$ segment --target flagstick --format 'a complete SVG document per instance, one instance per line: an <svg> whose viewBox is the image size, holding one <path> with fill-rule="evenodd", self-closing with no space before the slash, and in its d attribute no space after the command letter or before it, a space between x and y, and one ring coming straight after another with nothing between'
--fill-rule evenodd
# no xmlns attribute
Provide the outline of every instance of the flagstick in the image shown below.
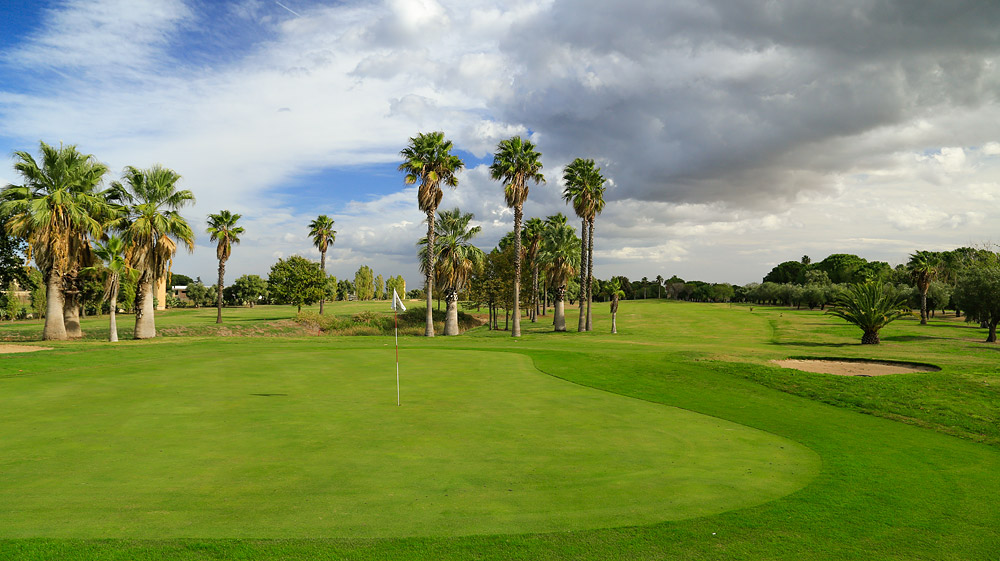
<svg viewBox="0 0 1000 561"><path fill-rule="evenodd" d="M397 395L397 406L400 406L399 377L398 347L398 318L397 311L394 309L395 340L396 366ZM394 305L395 308L395 302Z"/></svg>

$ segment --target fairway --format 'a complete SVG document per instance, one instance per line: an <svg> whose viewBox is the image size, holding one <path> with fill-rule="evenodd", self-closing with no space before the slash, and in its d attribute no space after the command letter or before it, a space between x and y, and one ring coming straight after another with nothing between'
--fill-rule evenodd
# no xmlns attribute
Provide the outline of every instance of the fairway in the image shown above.
<svg viewBox="0 0 1000 561"><path fill-rule="evenodd" d="M429 536L560 531L644 524L703 516L755 505L792 493L819 473L819 456L791 440L716 418L576 385L539 373L527 356L509 353L453 350L403 350L402 407L397 407L392 348L382 338L328 339L203 340L44 352L23 360L30 374L4 378L0 404L0 468L0 537L121 537L126 538L211 537L354 537ZM7 356L4 363L14 367L20 359Z"/></svg>

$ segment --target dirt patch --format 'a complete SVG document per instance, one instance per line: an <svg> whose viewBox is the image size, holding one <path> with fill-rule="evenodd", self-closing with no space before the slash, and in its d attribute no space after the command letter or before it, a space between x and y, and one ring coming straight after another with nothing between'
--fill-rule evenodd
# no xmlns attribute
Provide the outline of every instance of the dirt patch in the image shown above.
<svg viewBox="0 0 1000 561"><path fill-rule="evenodd" d="M31 352L45 350L51 350L51 347L30 346L24 345L0 344L0 354L18 353Z"/></svg>
<svg viewBox="0 0 1000 561"><path fill-rule="evenodd" d="M788 359L771 361L782 367L811 372L847 376L862 376L866 377L905 373L934 372L941 370L935 366L875 361L847 361Z"/></svg>

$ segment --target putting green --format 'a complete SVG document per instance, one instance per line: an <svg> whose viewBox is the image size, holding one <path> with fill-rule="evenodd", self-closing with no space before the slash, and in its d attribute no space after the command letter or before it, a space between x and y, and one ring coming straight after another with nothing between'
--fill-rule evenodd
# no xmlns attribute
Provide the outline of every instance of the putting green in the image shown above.
<svg viewBox="0 0 1000 561"><path fill-rule="evenodd" d="M527 357L518 354L445 350L407 350L402 368L402 407L397 407L391 348L372 338L373 349L342 349L329 341L271 340L202 341L49 353L47 360L4 359L26 373L0 380L0 537L358 537L538 532L635 525L702 516L762 503L799 490L819 471L820 459L810 450L787 439L708 416L573 385L538 372Z"/></svg>

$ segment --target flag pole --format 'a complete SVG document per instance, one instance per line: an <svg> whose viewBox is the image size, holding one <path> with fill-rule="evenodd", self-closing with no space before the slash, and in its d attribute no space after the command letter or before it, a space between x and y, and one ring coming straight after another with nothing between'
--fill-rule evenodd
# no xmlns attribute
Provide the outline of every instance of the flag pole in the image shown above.
<svg viewBox="0 0 1000 561"><path fill-rule="evenodd" d="M399 372L398 349L398 313L394 308L395 343L396 367L397 397L397 406L400 406Z"/></svg>

